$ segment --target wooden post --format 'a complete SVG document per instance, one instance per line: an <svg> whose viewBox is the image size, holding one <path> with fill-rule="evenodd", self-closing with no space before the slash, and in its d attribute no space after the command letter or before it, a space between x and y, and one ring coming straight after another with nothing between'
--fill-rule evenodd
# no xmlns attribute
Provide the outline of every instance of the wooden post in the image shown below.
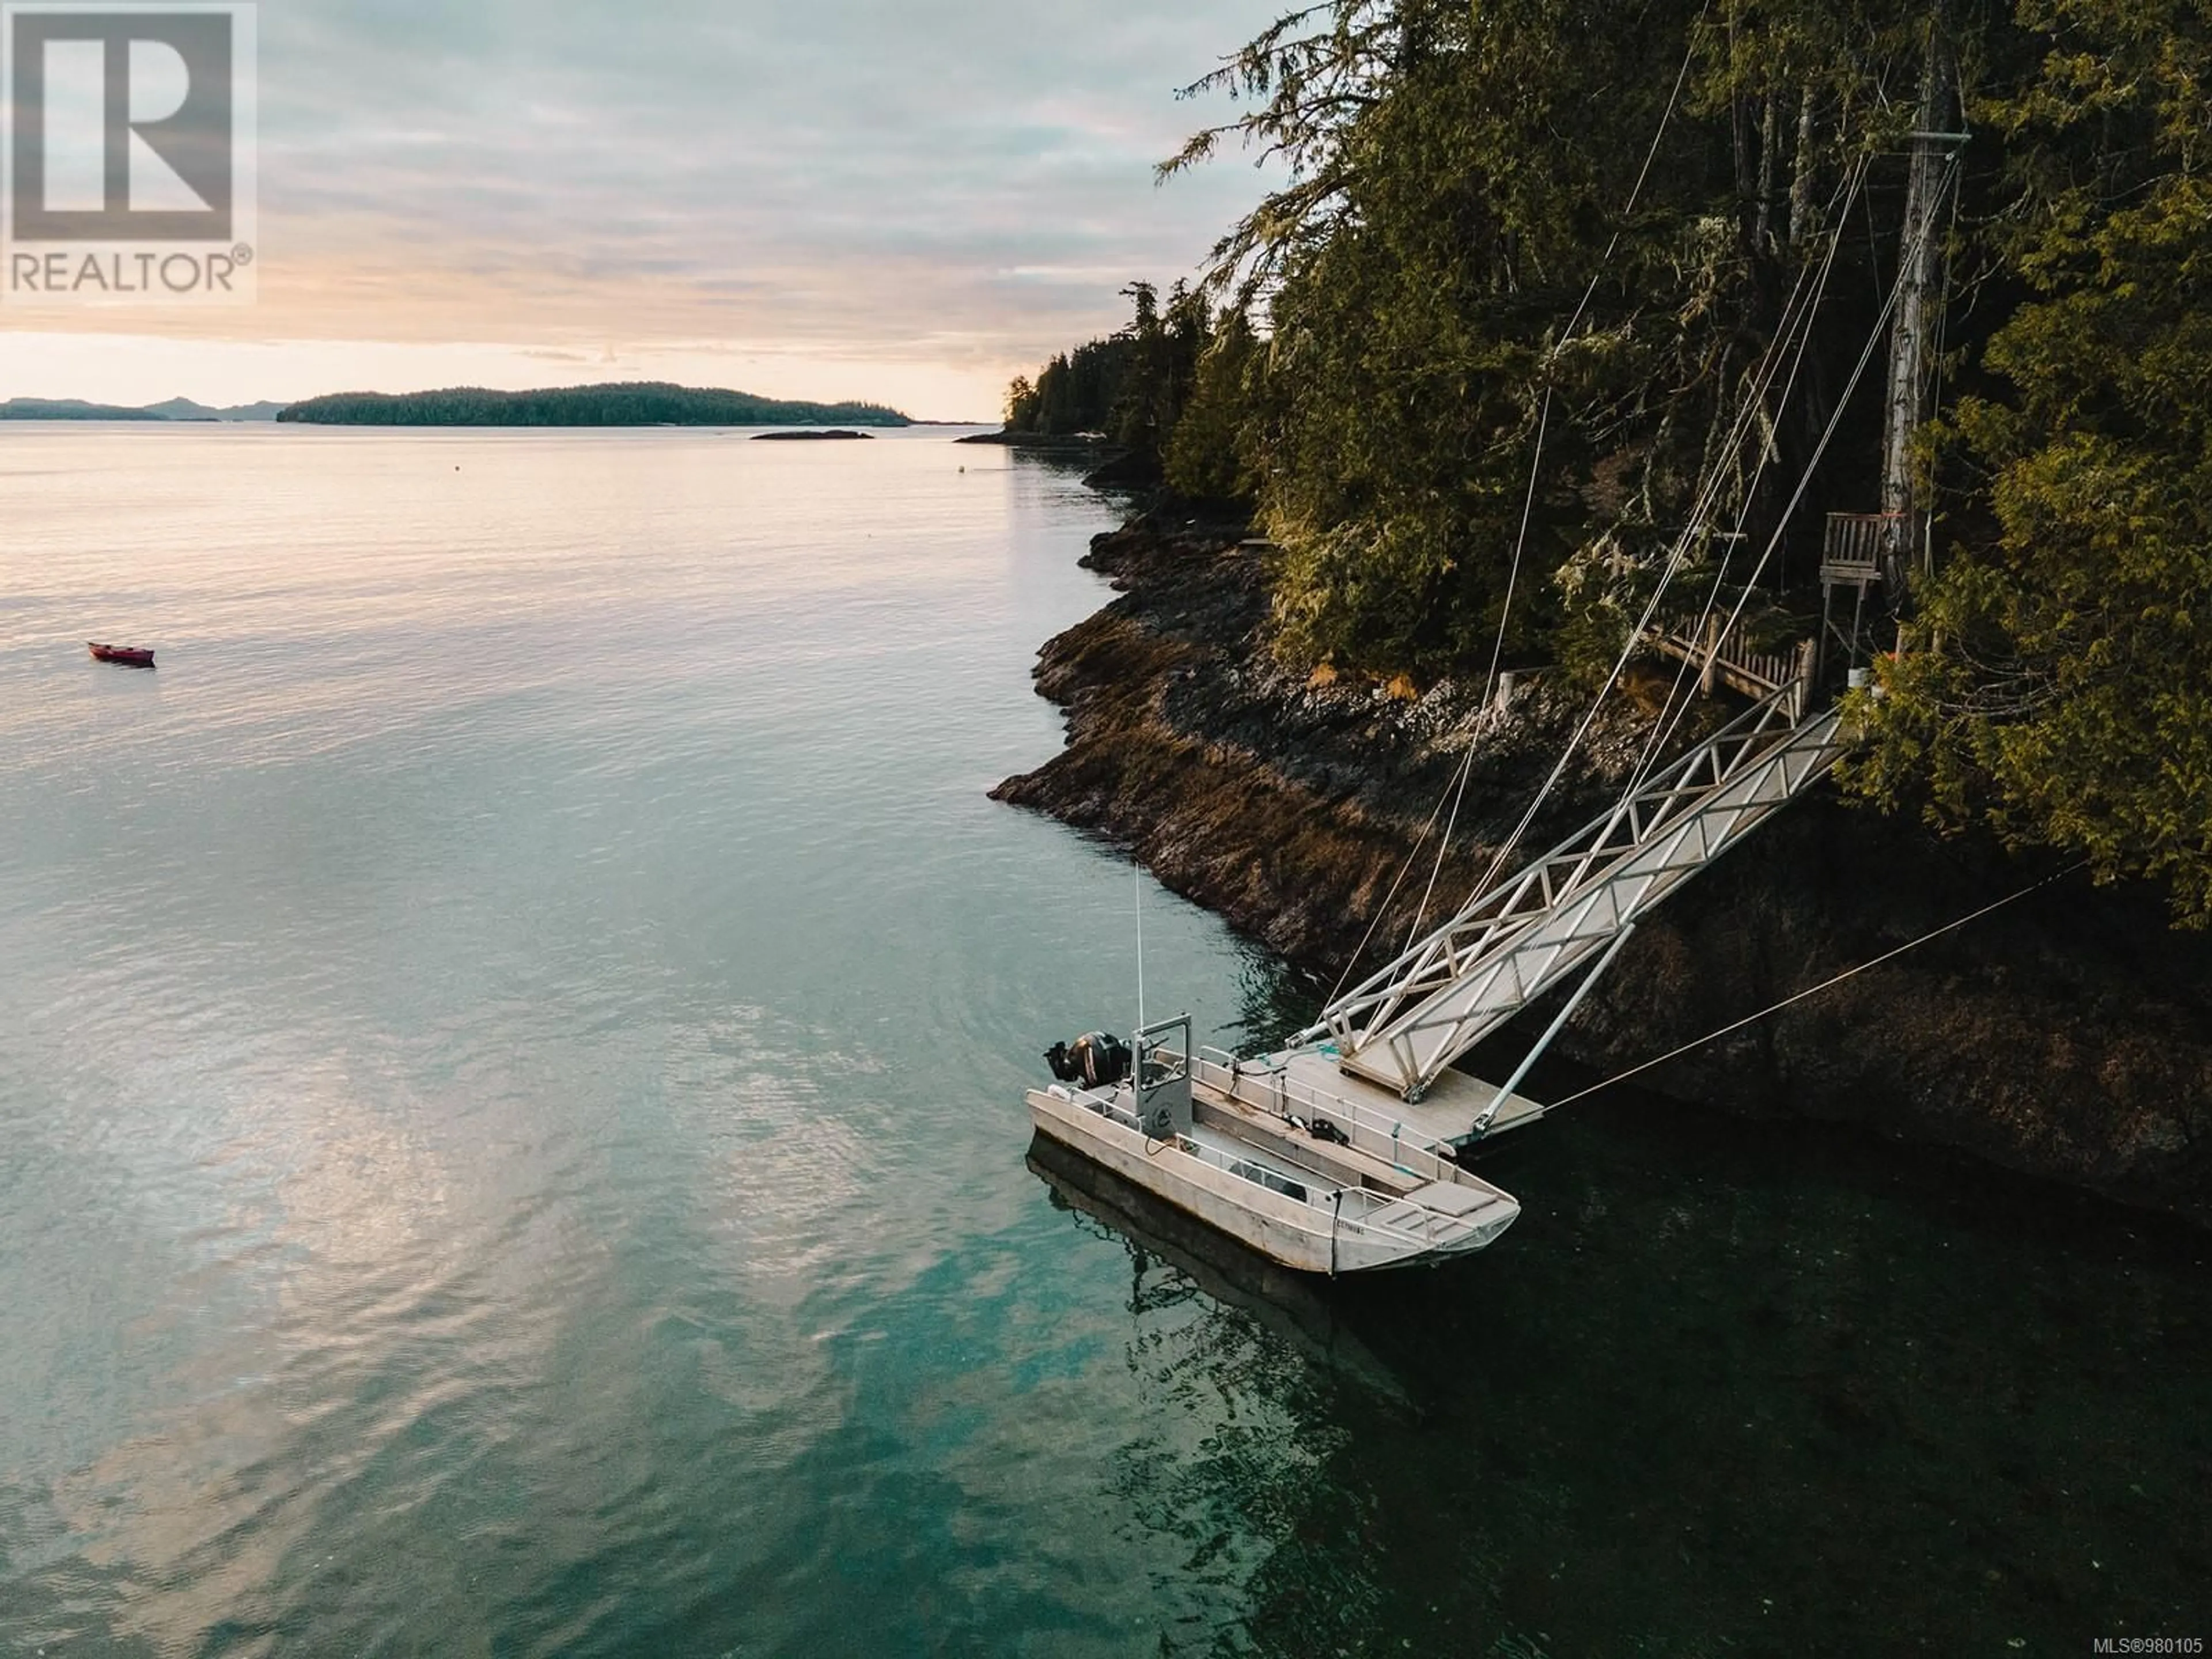
<svg viewBox="0 0 2212 1659"><path fill-rule="evenodd" d="M1832 620L1834 585L1827 577L1824 568L1822 583L1822 605L1820 623L1814 636L1814 647L1812 673L1816 683L1823 667L1830 633L1833 624Z"/></svg>
<svg viewBox="0 0 2212 1659"><path fill-rule="evenodd" d="M1715 693L1720 637L1720 625L1718 617L1709 614L1706 619L1705 638L1700 681L1700 690L1703 696L1709 698Z"/></svg>
<svg viewBox="0 0 2212 1659"><path fill-rule="evenodd" d="M1792 723L1802 722L1810 710L1815 690L1819 648L1818 639L1802 641L1797 647L1792 702Z"/></svg>

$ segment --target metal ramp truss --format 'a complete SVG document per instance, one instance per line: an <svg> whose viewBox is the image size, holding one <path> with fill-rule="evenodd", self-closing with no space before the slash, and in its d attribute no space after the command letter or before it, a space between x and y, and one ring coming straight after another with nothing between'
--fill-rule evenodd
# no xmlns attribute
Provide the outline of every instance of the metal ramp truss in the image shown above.
<svg viewBox="0 0 2212 1659"><path fill-rule="evenodd" d="M1793 723L1790 687L1761 702L1628 798L1506 881L1479 894L1448 922L1328 1006L1309 1037L1334 1039L1341 1067L1417 1101L1452 1061L1579 970L1587 970L1572 999L1538 1047L1546 1046L1643 915L1829 771L1844 750L1835 711ZM1503 1100L1525 1075L1526 1065L1498 1095ZM1487 1128L1486 1111L1472 1132Z"/></svg>

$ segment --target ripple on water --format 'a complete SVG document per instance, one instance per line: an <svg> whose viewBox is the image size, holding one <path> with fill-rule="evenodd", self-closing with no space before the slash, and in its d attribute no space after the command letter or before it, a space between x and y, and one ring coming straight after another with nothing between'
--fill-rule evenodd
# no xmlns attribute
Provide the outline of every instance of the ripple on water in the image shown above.
<svg viewBox="0 0 2212 1659"><path fill-rule="evenodd" d="M2212 1569L2203 1376L2212 1314L2199 1258L2119 1246L2110 1213L1972 1208L1971 1171L1899 1189L1900 1160L1649 1104L1549 1125L1509 1171L1529 1208L1504 1247L1462 1272L1271 1300L1179 1246L1068 1206L1024 1166L1021 1093L1046 1042L1137 1012L1128 865L982 791L1054 752L1060 721L1030 688L1034 649L1103 594L1073 563L1103 509L1039 466L911 434L854 446L751 445L722 435L179 431L9 433L0 676L0 1649L125 1655L1420 1652L1832 1652L1881 1607L1932 1647L2078 1644L2081 1631L2183 1626ZM1285 979L1218 925L1144 884L1146 1003L1217 1031L1281 1027ZM131 676L85 660L86 629L151 639L163 667Z"/></svg>

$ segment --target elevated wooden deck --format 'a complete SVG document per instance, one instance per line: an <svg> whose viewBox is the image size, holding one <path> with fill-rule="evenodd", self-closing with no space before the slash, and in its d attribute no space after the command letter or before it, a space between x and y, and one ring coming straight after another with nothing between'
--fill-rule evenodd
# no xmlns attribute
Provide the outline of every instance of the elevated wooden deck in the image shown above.
<svg viewBox="0 0 2212 1659"><path fill-rule="evenodd" d="M1710 617L1702 634L1653 629L1644 637L1653 648L1700 670L1700 690L1710 696L1721 684L1751 698L1765 698L1787 691L1792 694L1792 719L1802 719L1809 708L1817 662L1816 641L1808 639L1783 653L1754 653L1720 633L1720 618Z"/></svg>

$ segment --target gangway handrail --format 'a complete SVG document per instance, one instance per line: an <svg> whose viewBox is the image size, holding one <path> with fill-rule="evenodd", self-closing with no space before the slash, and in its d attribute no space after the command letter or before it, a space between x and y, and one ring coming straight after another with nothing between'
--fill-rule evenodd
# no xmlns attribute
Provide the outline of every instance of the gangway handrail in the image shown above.
<svg viewBox="0 0 2212 1659"><path fill-rule="evenodd" d="M1507 880L1476 894L1455 916L1330 1006L1299 1042L1334 1040L1342 1064L1417 1101L1451 1061L1604 949L1625 927L1733 846L1756 824L1829 770L1842 751L1840 717L1833 709L1803 722L1794 719L1794 686L1766 697L1637 791Z"/></svg>
<svg viewBox="0 0 2212 1659"><path fill-rule="evenodd" d="M1727 743L1765 737L1785 699L1778 692L1761 701L1605 815L1586 824L1510 877L1474 895L1455 916L1330 1004L1312 1036L1344 1033L1346 1019L1400 992L1410 967L1431 955L1438 945L1468 929L1484 930L1455 953L1481 949L1505 932L1535 922L1549 912L1557 892L1573 887L1594 864L1608 854L1632 854L1644 825L1638 809L1649 805L1660 813L1686 793L1685 782ZM1614 835L1626 824L1632 833L1629 842L1615 842Z"/></svg>

